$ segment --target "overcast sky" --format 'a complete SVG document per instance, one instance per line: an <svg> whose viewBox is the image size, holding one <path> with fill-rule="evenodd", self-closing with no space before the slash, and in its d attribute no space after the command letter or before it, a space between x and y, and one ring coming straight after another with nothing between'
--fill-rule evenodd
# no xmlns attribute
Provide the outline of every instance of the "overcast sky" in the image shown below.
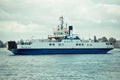
<svg viewBox="0 0 120 80"><path fill-rule="evenodd" d="M65 18L65 22L69 25L69 24L74 26L74 33L77 33L82 38L88 39L94 36L95 34L98 38L104 36L109 37L107 38L113 37L119 40L120 40L120 0L0 0L0 40L5 41L11 40L30 39L33 35L35 39L36 38L44 38L51 34L54 27L55 29L59 23L59 17L62 16Z"/></svg>

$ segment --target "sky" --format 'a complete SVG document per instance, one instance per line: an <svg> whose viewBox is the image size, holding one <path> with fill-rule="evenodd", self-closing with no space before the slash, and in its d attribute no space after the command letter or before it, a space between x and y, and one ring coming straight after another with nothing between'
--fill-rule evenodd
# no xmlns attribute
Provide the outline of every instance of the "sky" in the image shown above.
<svg viewBox="0 0 120 80"><path fill-rule="evenodd" d="M120 40L120 0L0 0L0 40L1 40L5 42L11 40L29 39L34 38L46 38L49 36L47 35L52 35L52 33L53 29L57 28L58 24L60 24L59 17L63 16L65 21L68 25L73 25L74 31L72 32L79 34L80 38L84 38L87 39L91 38L95 35L99 38L105 36L108 38L113 37L117 39L118 40Z"/></svg>

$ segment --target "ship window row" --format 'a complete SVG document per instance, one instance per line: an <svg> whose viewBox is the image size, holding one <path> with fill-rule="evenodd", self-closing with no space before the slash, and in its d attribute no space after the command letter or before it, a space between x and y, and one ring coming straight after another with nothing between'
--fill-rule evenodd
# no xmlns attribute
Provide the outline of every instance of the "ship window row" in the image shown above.
<svg viewBox="0 0 120 80"><path fill-rule="evenodd" d="M78 43L80 44L76 44L76 46L84 46L85 44L81 43L83 44ZM49 46L55 46L55 44L54 43L50 43ZM58 46L64 46L64 44L60 44L62 43L58 44ZM92 44L86 44L88 46L92 46Z"/></svg>
<svg viewBox="0 0 120 80"><path fill-rule="evenodd" d="M82 45L83 46L85 44L76 44L76 46L81 46Z"/></svg>
<svg viewBox="0 0 120 80"><path fill-rule="evenodd" d="M84 46L86 44L76 44L76 46ZM92 46L92 44L87 44L87 46Z"/></svg>
<svg viewBox="0 0 120 80"><path fill-rule="evenodd" d="M58 35L69 34L68 32L62 33L64 32L58 32L56 33L55 31L54 35Z"/></svg>
<svg viewBox="0 0 120 80"><path fill-rule="evenodd" d="M49 46L54 46L56 44L51 44L50 42Z"/></svg>
<svg viewBox="0 0 120 80"><path fill-rule="evenodd" d="M65 33L61 32L57 32L59 33L54 33L54 35L63 35Z"/></svg>
<svg viewBox="0 0 120 80"><path fill-rule="evenodd" d="M55 44L54 43L50 43L49 46L55 46ZM63 42L62 44L58 44L58 46L64 46Z"/></svg>
<svg viewBox="0 0 120 80"><path fill-rule="evenodd" d="M64 44L57 44L60 46L64 46Z"/></svg>

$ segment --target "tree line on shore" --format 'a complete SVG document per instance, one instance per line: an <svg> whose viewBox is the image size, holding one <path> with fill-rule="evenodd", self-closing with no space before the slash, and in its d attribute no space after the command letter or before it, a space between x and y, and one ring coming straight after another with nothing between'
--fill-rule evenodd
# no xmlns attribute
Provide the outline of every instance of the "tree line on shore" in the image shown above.
<svg viewBox="0 0 120 80"><path fill-rule="evenodd" d="M94 36L95 43L96 42L107 42L114 45L116 43L116 39L112 37L108 39L105 37L103 37L96 39L96 36ZM4 42L0 40L0 48L2 48L6 46L7 42L6 43L2 43Z"/></svg>
<svg viewBox="0 0 120 80"><path fill-rule="evenodd" d="M98 38L98 41L105 42L109 42L109 43L114 45L116 43L116 39L112 37L108 39L105 37L101 37L103 38Z"/></svg>
<svg viewBox="0 0 120 80"><path fill-rule="evenodd" d="M5 45L0 39L0 48L1 48L5 47Z"/></svg>

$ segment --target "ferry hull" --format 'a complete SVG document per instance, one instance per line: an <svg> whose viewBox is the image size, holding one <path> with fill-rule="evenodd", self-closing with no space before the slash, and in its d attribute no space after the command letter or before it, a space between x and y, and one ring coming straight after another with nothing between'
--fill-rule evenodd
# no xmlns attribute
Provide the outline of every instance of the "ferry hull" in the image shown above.
<svg viewBox="0 0 120 80"><path fill-rule="evenodd" d="M50 54L105 54L109 51L113 49L111 48L89 48L85 49L83 48L79 49L75 48L77 49L73 48L75 49L70 48L72 49L13 49L11 50L13 54L18 55L37 55Z"/></svg>

